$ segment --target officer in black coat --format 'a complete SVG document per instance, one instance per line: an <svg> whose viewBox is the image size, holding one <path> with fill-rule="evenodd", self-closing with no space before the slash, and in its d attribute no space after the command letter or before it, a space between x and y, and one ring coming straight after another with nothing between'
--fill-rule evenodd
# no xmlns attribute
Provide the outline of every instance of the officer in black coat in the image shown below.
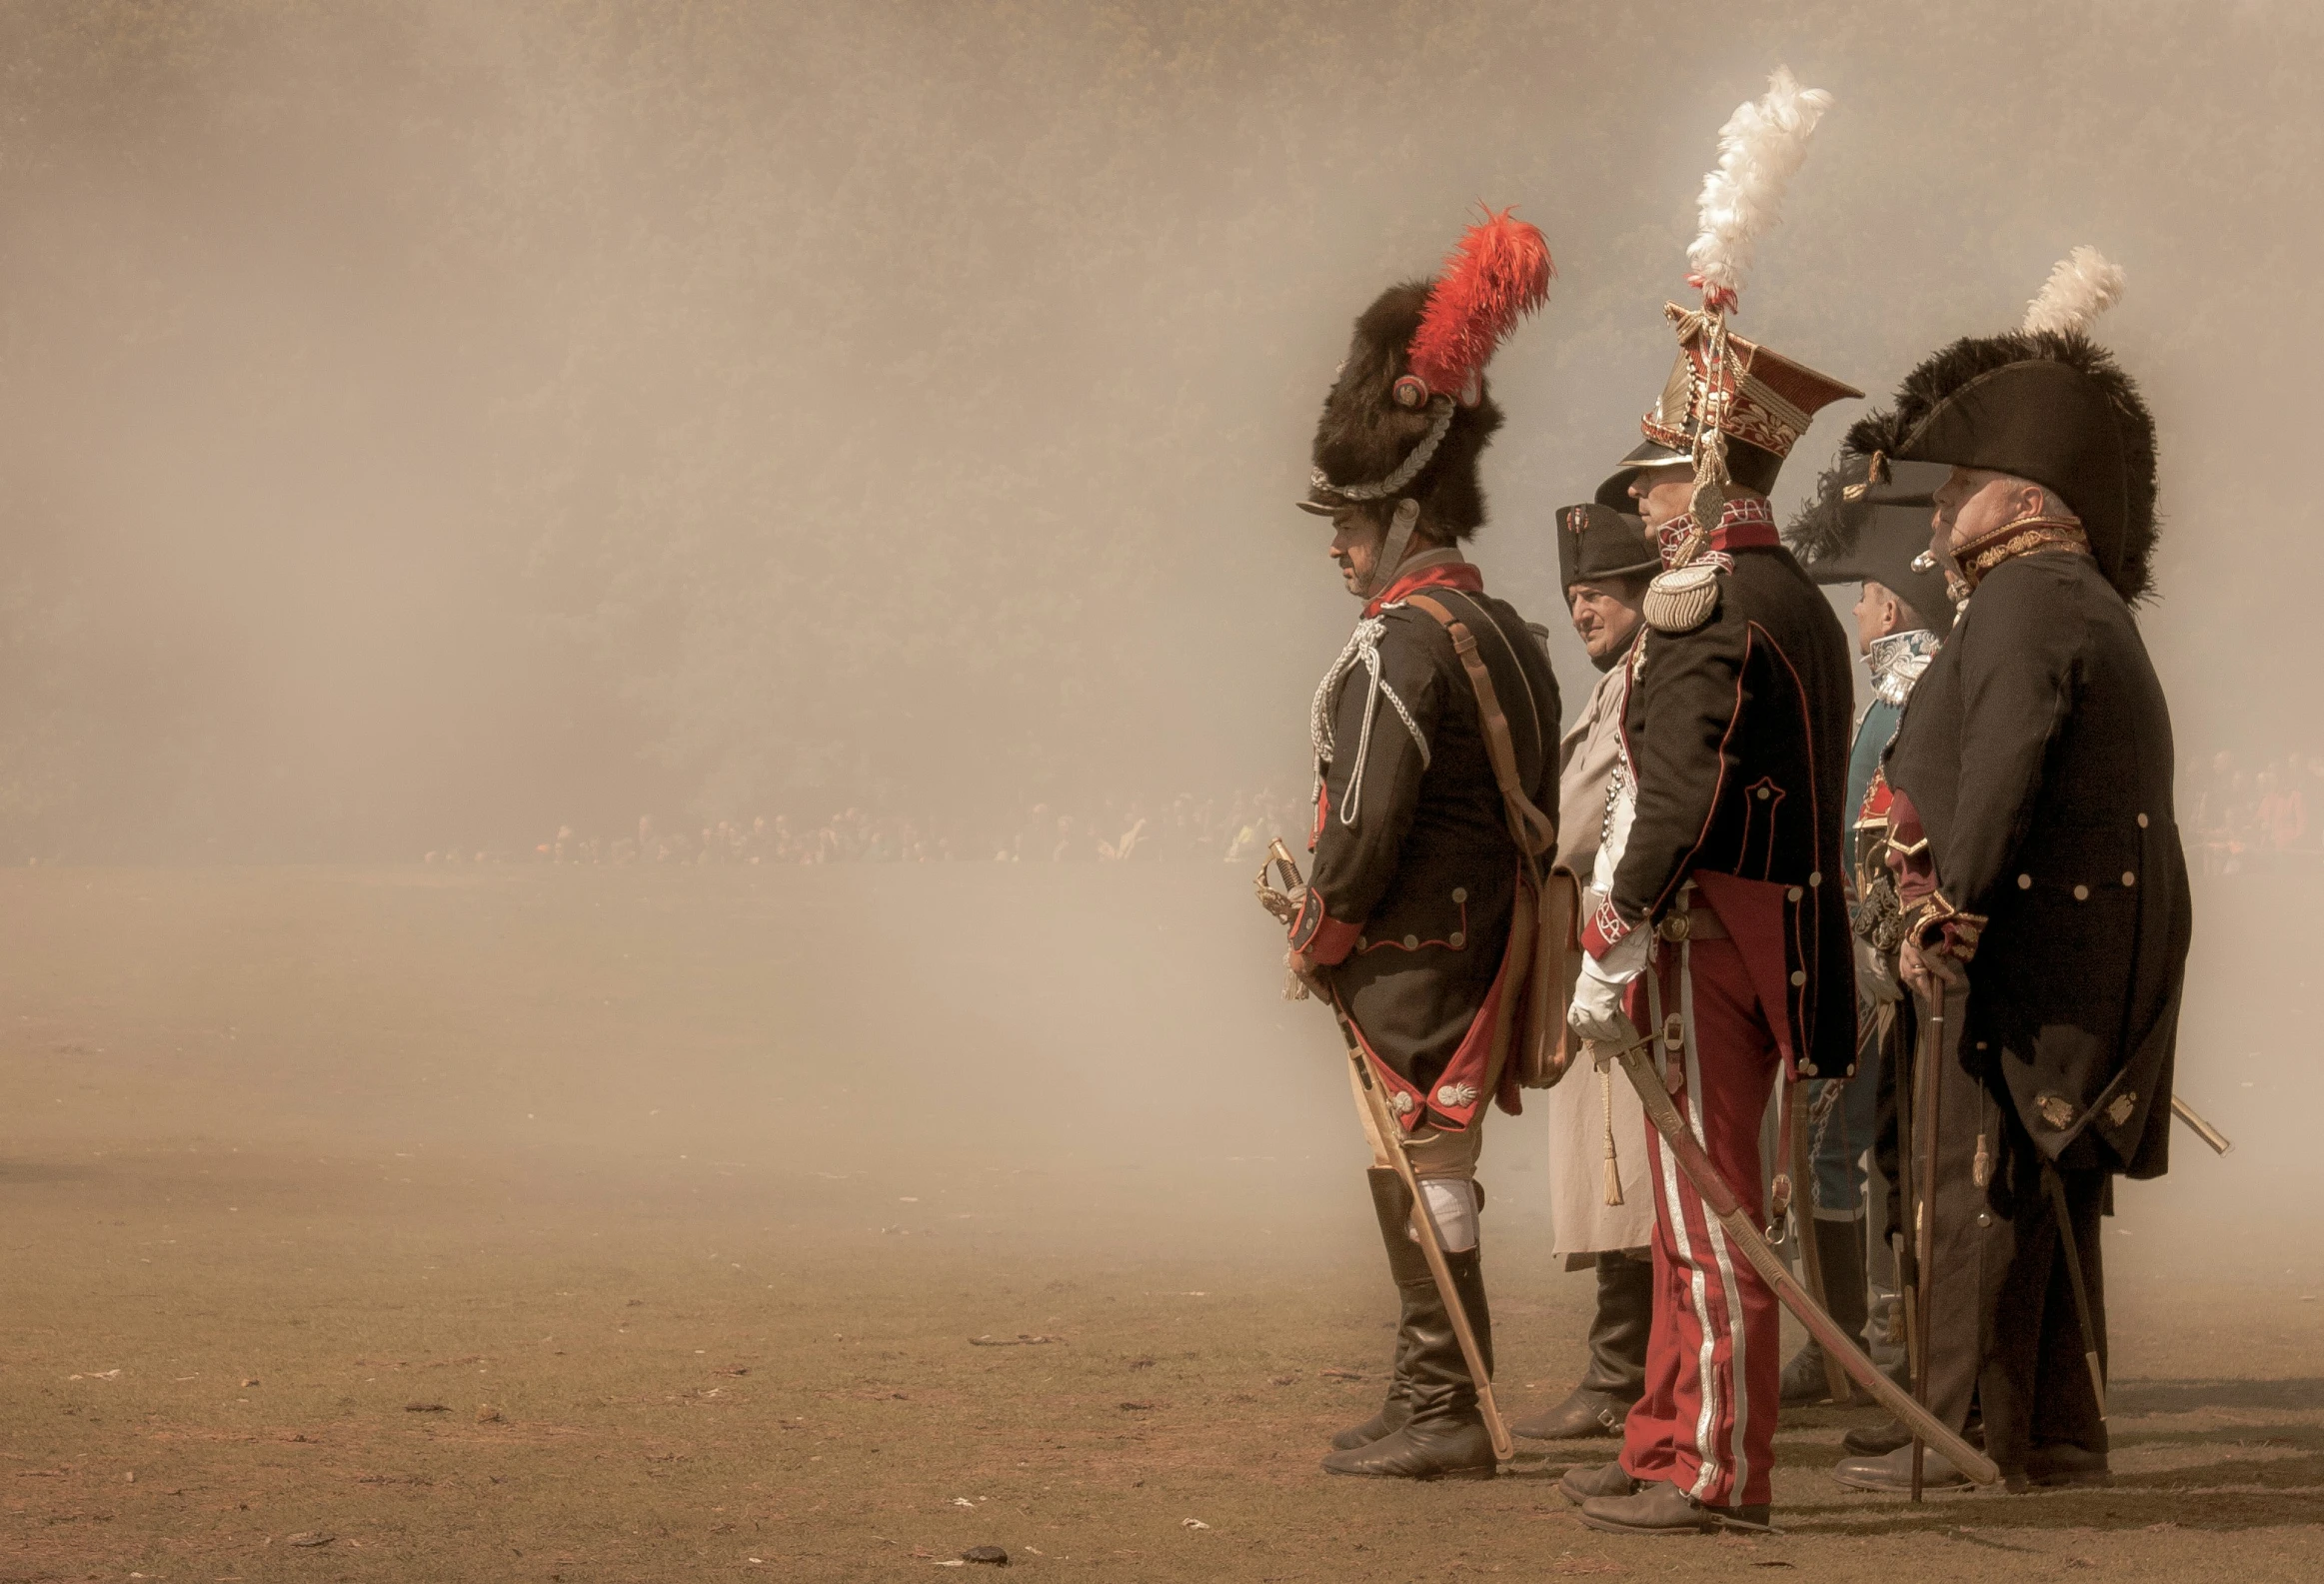
<svg viewBox="0 0 2324 1584"><path fill-rule="evenodd" d="M2115 1174L2150 1178L2166 1170L2175 1029L2192 920L2174 806L2169 710L2129 607L2153 586L2155 428L2133 382L2078 330L1961 340L1909 375L1889 413L1863 420L1848 438L1863 453L1951 466L1936 496L1932 549L1969 595L1952 633L1914 691L1885 764L1892 792L1890 847L1906 929L1900 969L1928 1012L1945 1014L1915 1123L1935 1210L1924 1325L1931 1408L1956 1426L1981 1409L1986 1449L2013 1488L2107 1478L2100 1220ZM1885 1490L1908 1478L1905 1448L1842 1463L1842 1482ZM1930 1479L1959 1481L1931 1452Z"/></svg>
<svg viewBox="0 0 2324 1584"><path fill-rule="evenodd" d="M1540 638L1509 605L1484 593L1482 573L1457 548L1485 519L1475 459L1502 419L1481 370L1504 323L1460 329L1465 303L1537 300L1546 287L1547 253L1534 229L1496 215L1471 232L1441 279L1391 287L1362 315L1317 427L1307 511L1332 519L1332 553L1363 614L1314 696L1310 725L1318 782L1308 882L1288 925L1292 967L1345 1014L1400 1140L1372 1137L1371 1195L1401 1306L1391 1385L1378 1414L1338 1435L1323 1468L1332 1473L1411 1478L1490 1477L1497 1460L1446 1305L1415 1238L1414 1207L1388 1152L1398 1142L1409 1158L1488 1372L1491 1332L1481 1275L1475 1170L1488 1101L1517 1110L1515 1075L1506 1062L1521 954L1511 946L1522 851L1489 754L1485 719L1449 623L1471 640L1505 724L1514 782L1536 817L1529 850L1544 855L1555 834L1559 694ZM1477 281L1477 259L1530 261L1538 249L1538 279ZM1450 362L1429 352L1450 342L1466 354Z"/></svg>
<svg viewBox="0 0 2324 1584"><path fill-rule="evenodd" d="M1663 567L1641 604L1645 627L1629 659L1623 750L1592 886L1602 896L1579 930L1585 955L1569 1018L1580 1036L1610 1046L1650 1033L1669 1090L1718 1173L1761 1215L1759 1124L1779 1080L1847 1073L1857 1034L1840 830L1853 696L1848 644L1825 598L1781 543L1765 495L1814 412L1853 389L1673 304L1680 354L1662 398L1640 424L1645 439L1616 476L1658 536ZM1619 1461L1567 1472L1560 1485L1590 1527L1629 1533L1699 1532L1767 1518L1781 1360L1779 1303L1651 1133L1646 1140L1655 1192L1654 1301L1644 1394L1627 1416Z"/></svg>

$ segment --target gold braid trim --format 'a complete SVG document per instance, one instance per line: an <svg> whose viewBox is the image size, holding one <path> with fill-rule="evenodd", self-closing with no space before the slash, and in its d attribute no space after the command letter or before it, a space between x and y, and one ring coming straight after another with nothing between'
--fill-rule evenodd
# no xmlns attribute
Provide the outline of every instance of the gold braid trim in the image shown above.
<svg viewBox="0 0 2324 1584"><path fill-rule="evenodd" d="M2035 517L2013 521L1956 550L1953 554L1971 591L1989 572L2008 560L2046 549L2069 549L2089 553L2088 539L2081 523L2068 519Z"/></svg>

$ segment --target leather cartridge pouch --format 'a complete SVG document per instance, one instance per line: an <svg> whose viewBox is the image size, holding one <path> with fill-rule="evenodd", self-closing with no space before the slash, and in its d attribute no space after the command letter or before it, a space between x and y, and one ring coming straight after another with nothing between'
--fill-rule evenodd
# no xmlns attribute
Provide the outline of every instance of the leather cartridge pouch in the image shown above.
<svg viewBox="0 0 2324 1584"><path fill-rule="evenodd" d="M1501 1007L1493 1032L1495 1067L1508 1063L1523 1088L1546 1088L1556 1084L1570 1067L1575 1047L1568 1037L1566 1015L1579 958L1575 932L1578 891L1572 877L1547 871L1546 861L1555 844L1555 824L1533 804L1520 784L1508 723L1471 631L1434 598L1414 594L1405 603L1428 614L1445 628L1472 686L1488 755L1504 804L1505 820L1520 857Z"/></svg>

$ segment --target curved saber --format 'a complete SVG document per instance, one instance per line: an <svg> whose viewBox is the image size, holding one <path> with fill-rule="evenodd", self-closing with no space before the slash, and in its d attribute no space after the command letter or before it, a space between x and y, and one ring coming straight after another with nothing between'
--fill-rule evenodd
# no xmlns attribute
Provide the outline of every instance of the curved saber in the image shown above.
<svg viewBox="0 0 2324 1584"><path fill-rule="evenodd" d="M1851 1337L1818 1306L1774 1252L1678 1114L1662 1080L1647 1055L1650 1037L1622 1048L1616 1055L1677 1165L1765 1283L1845 1371L1922 1440L1938 1449L1975 1483L1990 1484L2001 1479L1997 1466L1882 1374Z"/></svg>

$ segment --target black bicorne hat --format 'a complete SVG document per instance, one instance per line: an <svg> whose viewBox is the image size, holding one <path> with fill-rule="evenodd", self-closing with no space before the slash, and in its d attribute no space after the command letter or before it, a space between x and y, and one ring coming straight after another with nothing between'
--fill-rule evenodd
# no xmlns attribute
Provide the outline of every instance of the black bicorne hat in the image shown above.
<svg viewBox="0 0 2324 1584"><path fill-rule="evenodd" d="M1875 581L1905 600L1940 638L1950 633L1955 611L1941 570L1916 571L1913 564L1930 550L1934 492L1950 471L1941 463L1883 462L1874 480L1871 457L1844 450L1835 465L1820 477L1814 495L1786 528L1785 541L1813 581L1827 585Z"/></svg>
<svg viewBox="0 0 2324 1584"><path fill-rule="evenodd" d="M1576 584L1621 578L1648 578L1660 570L1659 556L1637 513L1616 511L1596 501L1564 507L1557 512L1557 549L1561 588L1568 591Z"/></svg>
<svg viewBox="0 0 2324 1584"><path fill-rule="evenodd" d="M1995 472L2030 481L2054 492L2079 517L2098 566L2127 602L2152 592L2151 555L2157 538L2155 424L2134 383L2107 352L2078 332L2035 331L1962 339L1925 360L1900 386L1890 412L1868 415L1848 431L1848 449L1900 461L1922 461Z"/></svg>

